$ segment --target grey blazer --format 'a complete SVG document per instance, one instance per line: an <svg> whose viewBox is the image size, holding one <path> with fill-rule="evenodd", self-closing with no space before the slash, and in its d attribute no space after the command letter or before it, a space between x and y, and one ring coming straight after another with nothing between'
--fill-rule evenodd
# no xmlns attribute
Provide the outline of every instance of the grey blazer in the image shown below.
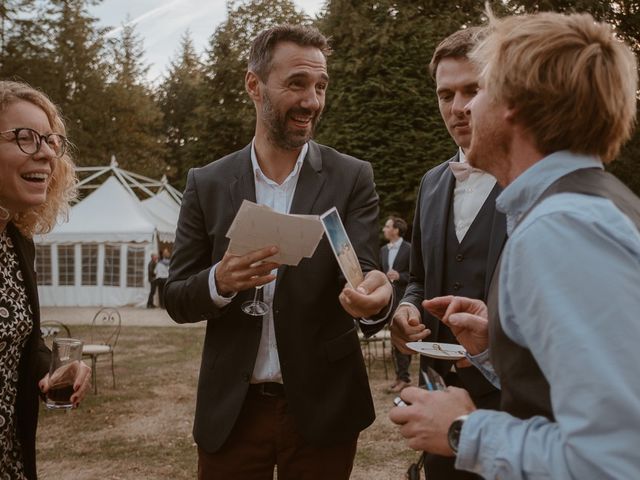
<svg viewBox="0 0 640 480"><path fill-rule="evenodd" d="M448 163L458 161L458 152L452 158L428 171L423 177L420 186L414 219L411 247L410 278L403 301L411 302L422 312L421 301L442 295L442 285L448 216L453 196L455 180ZM492 220L490 247L485 275L485 299L492 275L506 239L506 221L503 214L496 212ZM436 337L439 320L425 312L424 321ZM497 184L494 189L500 188Z"/></svg>
<svg viewBox="0 0 640 480"><path fill-rule="evenodd" d="M249 146L201 168L189 170L178 223L169 276L165 289L167 311L178 324L207 320L197 397L194 436L199 446L209 452L215 452L224 444L237 418L245 398L256 358L262 327L262 318L248 316L241 311L240 304L252 296L254 290L239 292L230 304L222 309L217 308L210 297L208 279L210 270L223 256L229 243L225 235L243 199L255 201L255 185ZM301 434L311 443L321 445L352 438L374 421L374 409L354 320L339 305L338 296L345 283L327 240L323 238L312 258L303 259L297 267L284 266L279 269L273 303L274 323L286 398ZM320 214L335 206L339 212L364 271L377 268L377 236L378 202L371 165L311 141L301 169L290 213Z"/></svg>

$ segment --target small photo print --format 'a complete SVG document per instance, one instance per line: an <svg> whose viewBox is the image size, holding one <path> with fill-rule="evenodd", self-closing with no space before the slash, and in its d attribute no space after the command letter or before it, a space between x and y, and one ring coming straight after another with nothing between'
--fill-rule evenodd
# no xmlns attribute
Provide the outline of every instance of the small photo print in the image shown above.
<svg viewBox="0 0 640 480"><path fill-rule="evenodd" d="M354 249L345 230L337 209L334 207L320 216L321 220L328 239L338 263L350 287L355 289L364 279L358 258Z"/></svg>

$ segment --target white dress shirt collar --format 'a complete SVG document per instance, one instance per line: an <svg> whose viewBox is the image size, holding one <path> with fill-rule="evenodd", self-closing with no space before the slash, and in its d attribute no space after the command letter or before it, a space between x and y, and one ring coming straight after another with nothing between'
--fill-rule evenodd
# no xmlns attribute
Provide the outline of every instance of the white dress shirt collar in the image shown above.
<svg viewBox="0 0 640 480"><path fill-rule="evenodd" d="M251 144L251 159L253 172L256 180L260 180L272 186L278 185L277 183L265 175L260 166L257 159L257 155L255 149L255 136ZM296 177L301 167L309 148L308 143L305 143L302 148L294 166L294 167L287 177L282 183L285 184L294 177Z"/></svg>
<svg viewBox="0 0 640 480"><path fill-rule="evenodd" d="M401 236L399 239L394 242L391 242L391 240L388 244L388 248L391 250L392 249L399 249L403 241L403 239Z"/></svg>
<svg viewBox="0 0 640 480"><path fill-rule="evenodd" d="M465 153L461 147L459 147L459 162L461 163L465 163L467 162Z"/></svg>

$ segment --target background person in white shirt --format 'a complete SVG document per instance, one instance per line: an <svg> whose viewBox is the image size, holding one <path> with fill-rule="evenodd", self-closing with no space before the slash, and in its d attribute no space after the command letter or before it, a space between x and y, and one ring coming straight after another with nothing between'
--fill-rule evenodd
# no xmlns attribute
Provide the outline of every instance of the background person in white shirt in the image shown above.
<svg viewBox="0 0 640 480"><path fill-rule="evenodd" d="M163 249L161 258L155 265L154 273L156 278L154 280L157 286L159 299L159 304L160 308L165 308L165 286L167 279L169 275L169 270L171 253L168 248Z"/></svg>
<svg viewBox="0 0 640 480"><path fill-rule="evenodd" d="M394 310L399 301L403 296L409 280L409 268L411 244L402 239L407 232L407 223L401 218L392 215L386 221L383 228L383 235L388 242L380 248L380 264L394 288ZM397 393L411 384L409 369L412 355L400 352L395 346L392 347L396 377L394 383L387 389L391 393Z"/></svg>

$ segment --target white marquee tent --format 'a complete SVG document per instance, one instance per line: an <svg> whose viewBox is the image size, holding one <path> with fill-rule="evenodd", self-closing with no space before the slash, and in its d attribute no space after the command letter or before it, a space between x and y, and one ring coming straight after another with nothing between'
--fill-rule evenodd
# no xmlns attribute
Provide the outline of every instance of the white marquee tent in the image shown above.
<svg viewBox="0 0 640 480"><path fill-rule="evenodd" d="M91 167L79 170L92 174L80 182L80 188L96 189L71 208L67 222L59 224L48 234L36 238L36 267L38 271L40 303L44 306L117 306L145 304L149 289L146 267L152 253L159 250L159 242L173 243L179 210L180 194L164 180L156 181L119 169L113 160L111 166L104 168ZM105 173L111 174L100 186L89 183ZM148 197L140 200L141 195Z"/></svg>

